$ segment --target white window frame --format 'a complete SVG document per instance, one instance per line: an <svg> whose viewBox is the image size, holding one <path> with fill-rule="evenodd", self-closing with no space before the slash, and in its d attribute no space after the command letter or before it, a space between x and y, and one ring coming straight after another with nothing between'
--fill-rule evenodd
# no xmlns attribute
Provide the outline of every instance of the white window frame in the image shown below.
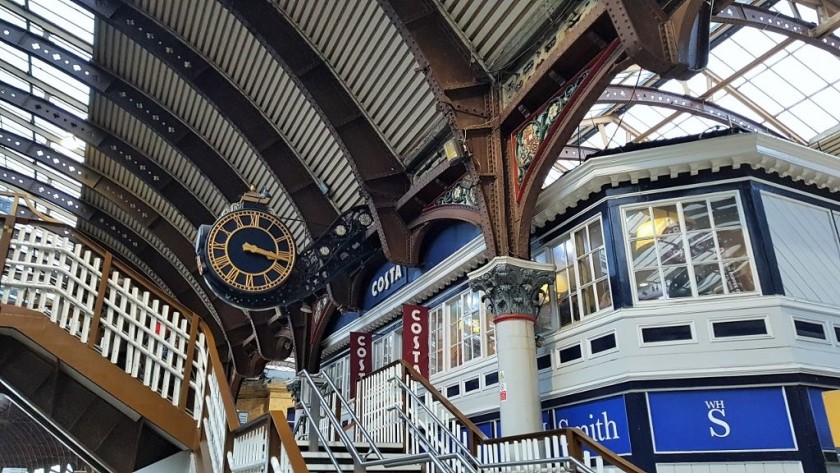
<svg viewBox="0 0 840 473"><path fill-rule="evenodd" d="M577 314L572 314L572 321L565 325L561 325L559 302L556 287L556 280L554 287L549 289L549 300L545 303L550 304L551 316L550 329L546 329L543 333L555 330L561 330L573 327L614 310L615 306L610 279L610 269L609 260L607 259L606 275L587 283L587 287L592 286L596 292L598 283L605 280L610 297L610 306L600 307L600 297L596 294L595 299L597 307L596 311L589 314L583 315L583 296L580 281L580 272L574 234L579 231L590 226L597 221L601 230L602 247L600 247L606 256L609 243L606 239L604 231L604 223L601 213L598 214L571 229L553 240L538 252L538 257L555 266L555 278L561 269L554 260L553 249L567 239L572 242L575 258L570 267L570 271L574 272L577 300L575 307ZM590 262L590 274L595 275L594 263ZM595 250L591 249L582 256L589 257Z"/></svg>
<svg viewBox="0 0 840 473"><path fill-rule="evenodd" d="M619 351L619 340L617 332L614 328L613 330L609 330L590 337L586 337L586 348L587 358L591 359L610 354ZM615 346L611 348L597 353L592 353L591 341L611 334L614 336L615 342Z"/></svg>
<svg viewBox="0 0 840 473"><path fill-rule="evenodd" d="M795 316L790 318L793 331L794 338L798 340L815 343L832 345L832 334L827 329L827 325L826 321L800 316ZM823 327L823 332L825 335L824 339L802 336L797 333L795 322L798 321L819 325Z"/></svg>
<svg viewBox="0 0 840 473"><path fill-rule="evenodd" d="M576 342L566 344L557 348L555 351L555 362L556 360L555 368L558 368L567 366L582 362L588 358L588 349L584 347L581 340L577 340ZM560 357L560 352L566 349L574 346L579 346L581 350L581 355L579 358L569 361L563 362Z"/></svg>
<svg viewBox="0 0 840 473"><path fill-rule="evenodd" d="M635 305L673 304L681 302L761 295L761 286L759 276L755 264L755 259L740 193L736 191L725 191L698 195L686 195L675 198L658 200L641 204L629 204L620 206L621 232L625 253L625 261L629 276L630 287L633 299ZM630 239L627 224L627 212L643 208L649 209L653 207L673 204L677 206L677 210L680 220L680 231L683 236L687 234L682 203L689 201L707 200L734 197L737 206L740 228L743 234L746 253L755 288L751 291L736 292L721 294L699 295L694 277L694 270L687 238L682 238L686 260L686 266L691 283L692 296L672 299L663 298L652 300L639 300ZM713 224L709 231L713 234L718 264L721 265L720 250L716 232L717 226ZM657 264L656 268L661 278L663 273L657 248ZM724 290L729 291L725 283Z"/></svg>
<svg viewBox="0 0 840 473"><path fill-rule="evenodd" d="M714 343L732 341L763 339L769 339L774 337L771 323L767 315L757 315L755 316L745 316L736 318L724 317L710 318L708 321L708 330L710 341ZM716 337L714 330L714 323L727 322L735 322L751 320L759 320L759 319L763 320L767 331L767 334L724 337Z"/></svg>
<svg viewBox="0 0 840 473"><path fill-rule="evenodd" d="M834 343L838 345L840 345L840 333L836 330L840 330L840 324L834 323L832 325L831 323L832 333L834 337Z"/></svg>
<svg viewBox="0 0 840 473"><path fill-rule="evenodd" d="M638 325L637 330L639 345L642 348L656 347L674 345L695 344L699 343L697 331L694 320L687 320L685 321L667 323L654 323ZM648 328L663 328L681 326L685 325L690 326L691 334L692 335L690 339L645 342L643 336L643 329Z"/></svg>
<svg viewBox="0 0 840 473"><path fill-rule="evenodd" d="M438 366L432 365L430 356L430 376L444 373L477 363L481 360L491 356L495 356L495 343L494 341L491 354L490 333L495 334L495 328L492 324L491 315L483 302L479 302L478 320L479 328L479 351L470 358L466 360L464 348L466 343L464 339L458 340L459 348L459 359L457 364L453 365L452 361L451 350L453 346L453 337L458 335L452 328L458 326L458 321L453 321L450 310L453 304L461 304L462 311L469 309L468 297L481 297L480 293L473 295L471 289L466 289L451 297L434 307L430 308L430 320L429 335L431 348L431 339L438 330L442 331L441 346L434 352L439 354L441 362L439 371ZM440 314L441 327L434 327L434 318Z"/></svg>

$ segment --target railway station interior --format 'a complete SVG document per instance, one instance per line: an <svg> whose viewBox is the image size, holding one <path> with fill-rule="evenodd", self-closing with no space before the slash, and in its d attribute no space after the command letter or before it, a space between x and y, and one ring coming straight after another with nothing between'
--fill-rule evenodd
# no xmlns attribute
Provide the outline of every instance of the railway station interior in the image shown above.
<svg viewBox="0 0 840 473"><path fill-rule="evenodd" d="M839 473L840 433L840 0L0 0L0 395L0 473L299 473L314 472Z"/></svg>

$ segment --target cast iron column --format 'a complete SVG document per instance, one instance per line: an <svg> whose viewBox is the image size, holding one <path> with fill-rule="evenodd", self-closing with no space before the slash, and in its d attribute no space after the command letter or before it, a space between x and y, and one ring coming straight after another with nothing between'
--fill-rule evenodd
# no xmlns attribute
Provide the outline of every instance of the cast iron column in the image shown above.
<svg viewBox="0 0 840 473"><path fill-rule="evenodd" d="M554 266L510 257L496 257L484 267L469 274L471 290L483 291L495 325L498 363L499 367L500 409L502 436L509 436L542 431L542 422L536 360L535 325L541 298L545 296L542 288L553 281L555 270Z"/></svg>

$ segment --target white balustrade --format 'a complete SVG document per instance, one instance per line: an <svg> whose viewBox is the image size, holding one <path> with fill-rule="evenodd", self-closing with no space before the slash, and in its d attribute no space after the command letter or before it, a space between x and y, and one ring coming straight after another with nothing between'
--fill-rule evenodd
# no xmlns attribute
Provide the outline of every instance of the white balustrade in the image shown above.
<svg viewBox="0 0 840 473"><path fill-rule="evenodd" d="M211 465L213 473L224 473L225 449L225 443L227 432L225 407L222 399L219 385L216 373L212 372L208 377L208 393L205 400L207 414L203 421L205 435L207 439L208 453L211 461Z"/></svg>
<svg viewBox="0 0 840 473"><path fill-rule="evenodd" d="M389 381L394 377L402 378L402 365L394 365L360 379L357 386L357 398L358 416L362 424L375 442L384 443L402 443L404 435L404 426L398 415L397 410L401 409L403 402L402 398L403 394L399 387ZM360 429L356 429L356 441L363 441Z"/></svg>
<svg viewBox="0 0 840 473"><path fill-rule="evenodd" d="M193 406L188 406L197 421L201 418L209 355L205 334L199 333L194 358L187 360L190 337L190 319L150 291L117 270L111 270L107 282L102 313L93 314L103 275L104 257L85 245L71 241L68 237L35 225L16 224L0 282L0 304L9 304L41 312L53 322L84 343L88 343L91 333L99 334L93 345L103 356L143 384L175 405L179 405L184 374L188 365L192 368L188 387L194 391ZM95 332L92 323L98 316L99 324Z"/></svg>
<svg viewBox="0 0 840 473"><path fill-rule="evenodd" d="M68 238L31 225L16 225L13 234L0 287L0 303L15 305L44 313L53 322L83 342L87 342L102 269L102 258L81 245L75 245Z"/></svg>
<svg viewBox="0 0 840 473"><path fill-rule="evenodd" d="M189 341L189 321L177 311L134 284L132 280L115 270L110 273L101 322L101 338L97 346L104 357L109 358L112 363L119 365L130 375L174 404L178 406Z"/></svg>
<svg viewBox="0 0 840 473"><path fill-rule="evenodd" d="M269 423L265 423L244 433L237 435L233 442L233 450L227 453L228 464L232 473L267 473L268 467L269 429Z"/></svg>

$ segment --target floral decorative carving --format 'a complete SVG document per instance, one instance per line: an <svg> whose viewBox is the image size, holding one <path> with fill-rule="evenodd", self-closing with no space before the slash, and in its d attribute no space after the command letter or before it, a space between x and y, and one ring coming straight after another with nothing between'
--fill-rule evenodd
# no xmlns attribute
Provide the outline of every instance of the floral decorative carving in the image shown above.
<svg viewBox="0 0 840 473"><path fill-rule="evenodd" d="M458 181L452 186L442 195L436 199L434 205L444 205L451 204L464 205L474 207L478 207L476 188L478 184L478 180L472 177L468 176Z"/></svg>
<svg viewBox="0 0 840 473"><path fill-rule="evenodd" d="M583 82L588 74L588 70L584 70L555 97L551 99L541 113L517 132L516 137L514 154L518 171L517 176L518 185L521 185L528 168L533 161L549 130L559 116L565 106Z"/></svg>
<svg viewBox="0 0 840 473"><path fill-rule="evenodd" d="M540 264L527 261L520 261L504 257L493 260L487 268L475 272L470 275L470 286L473 291L484 291L483 300L487 302L490 312L496 316L508 314L526 314L536 317L542 303L548 296L544 288L553 282L555 273L551 265Z"/></svg>

